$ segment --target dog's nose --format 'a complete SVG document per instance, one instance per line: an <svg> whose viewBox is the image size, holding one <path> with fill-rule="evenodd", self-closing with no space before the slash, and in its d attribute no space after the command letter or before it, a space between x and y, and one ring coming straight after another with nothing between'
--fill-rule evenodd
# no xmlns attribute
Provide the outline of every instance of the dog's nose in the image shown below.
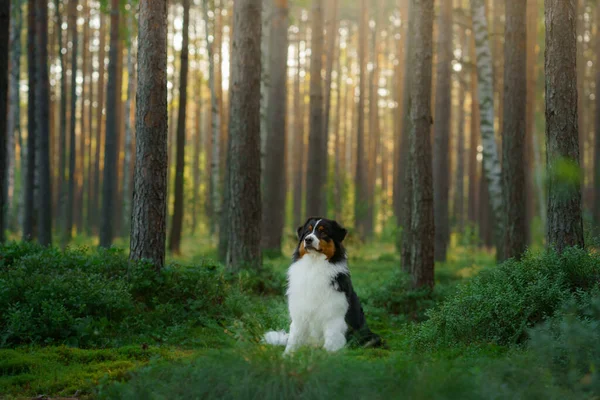
<svg viewBox="0 0 600 400"><path fill-rule="evenodd" d="M305 240L305 244L307 245L311 245L313 243L314 239L313 237L306 237Z"/></svg>

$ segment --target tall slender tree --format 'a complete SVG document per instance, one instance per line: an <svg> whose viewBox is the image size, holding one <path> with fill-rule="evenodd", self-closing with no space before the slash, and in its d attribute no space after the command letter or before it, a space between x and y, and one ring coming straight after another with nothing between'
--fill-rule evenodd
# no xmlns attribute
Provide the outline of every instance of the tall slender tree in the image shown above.
<svg viewBox="0 0 600 400"><path fill-rule="evenodd" d="M0 54L4 55L0 60L0 193L0 242L4 242L4 233L5 223L4 225L6 203L4 187L5 187L5 181L7 176L6 171L7 123L6 119L7 115L8 89L8 57L5 55L8 54L9 44L10 11L10 1L5 0L0 3Z"/></svg>
<svg viewBox="0 0 600 400"><path fill-rule="evenodd" d="M131 114L135 95L135 44L133 38L134 34L130 31L130 46L127 57L127 96L124 113L125 117L125 142L123 172L123 207L121 233L126 237L129 233L130 228L132 192L131 186L133 174L131 173L132 169L131 154L133 150L132 145L133 131ZM130 26L134 26L134 12L129 12L128 19Z"/></svg>
<svg viewBox="0 0 600 400"><path fill-rule="evenodd" d="M545 0L546 47L545 59L546 81L546 116L547 162L549 181L547 243L561 252L568 246L584 247L583 227L581 211L581 186L579 164L577 73L576 65L577 55L576 23L574 18L576 7L576 0Z"/></svg>
<svg viewBox="0 0 600 400"><path fill-rule="evenodd" d="M524 251L527 243L526 212L527 208L525 172L523 167L525 160L525 140L527 96L526 37L526 19L527 3L520 0L506 0L506 9L505 39L504 52L504 89L503 158L503 187L505 211L504 228L504 258L520 257Z"/></svg>
<svg viewBox="0 0 600 400"><path fill-rule="evenodd" d="M365 106L367 73L366 54L367 21L368 15L367 0L360 0L359 17L358 49L359 83L359 96L357 108L357 139L355 181L355 205L354 209L356 230L360 238L364 240L368 232L368 214L367 209L369 201L368 192L368 169L366 166L365 153L364 148L366 143L365 138L365 119L364 110Z"/></svg>
<svg viewBox="0 0 600 400"><path fill-rule="evenodd" d="M38 143L39 169L39 184L38 199L39 203L38 218L39 222L38 239L41 245L49 247L52 243L52 198L50 168L50 115L49 111L50 101L49 91L50 87L48 68L48 0L37 0L36 25L36 39L35 43L37 55L36 59L37 69L36 67L37 78L35 90L36 102L36 113L35 117Z"/></svg>
<svg viewBox="0 0 600 400"><path fill-rule="evenodd" d="M66 207L65 233L64 240L65 245L71 241L72 236L76 199L76 177L77 173L76 168L77 153L76 136L77 97L77 81L78 43L77 14L78 0L69 0L69 13L68 22L71 32L71 41L72 45L71 52L71 88L70 120L69 161L68 192Z"/></svg>
<svg viewBox="0 0 600 400"><path fill-rule="evenodd" d="M227 268L234 271L242 267L260 268L261 264L260 237L261 233L260 152L260 99L261 57L260 46L262 25L261 20L262 0L237 0L234 4L232 53L231 96L230 104L231 110L229 128L228 162L229 210L229 235L227 255Z"/></svg>
<svg viewBox="0 0 600 400"><path fill-rule="evenodd" d="M452 97L452 88L451 84L453 51L453 0L441 1L441 11L439 15L438 24L436 80L434 134L433 173L434 185L435 246L435 261L446 261L446 256L450 230L449 225L449 206L450 142Z"/></svg>
<svg viewBox="0 0 600 400"><path fill-rule="evenodd" d="M322 215L324 200L323 180L324 174L323 170L327 168L323 159L324 131L323 119L324 115L323 100L323 84L321 76L322 66L322 59L324 44L324 31L323 0L312 0L312 24L310 78L310 117L307 183L306 192L306 211L308 215Z"/></svg>
<svg viewBox="0 0 600 400"><path fill-rule="evenodd" d="M177 137L176 162L173 213L169 243L169 250L176 254L180 253L181 238L183 223L184 197L184 180L185 158L185 143L186 121L187 95L188 70L189 38L190 0L183 0L183 39L182 43L180 71L179 109L178 114Z"/></svg>
<svg viewBox="0 0 600 400"><path fill-rule="evenodd" d="M289 24L287 0L273 0L273 14L271 18L271 24L269 61L270 81L268 105L266 155L264 177L263 219L262 247L266 250L280 252L285 216L286 184L285 167L286 133L287 91L288 28Z"/></svg>
<svg viewBox="0 0 600 400"><path fill-rule="evenodd" d="M117 85L117 62L119 43L119 0L111 0L111 15L110 42L107 89L106 96L106 127L104 153L104 171L102 197L102 203L100 227L100 246L107 248L111 246L114 238L113 222L115 209L114 204L116 199L117 179L117 151L118 143L117 132L118 128L117 111L117 98L119 91Z"/></svg>
<svg viewBox="0 0 600 400"><path fill-rule="evenodd" d="M27 161L24 196L23 239L28 241L34 239L35 235L35 223L36 219L34 194L35 190L36 162L36 126L35 115L36 101L34 89L37 81L35 44L36 36L36 15L37 9L36 0L28 0L27 41L28 87L33 89L28 91L28 114L27 119L28 123L27 144Z"/></svg>
<svg viewBox="0 0 600 400"><path fill-rule="evenodd" d="M168 163L167 144L168 129L167 121L167 0L140 1L139 11L138 76L136 114L136 162L134 176L134 188L131 227L130 256L131 260L147 259L153 262L156 268L162 268L165 259L167 174Z"/></svg>
<svg viewBox="0 0 600 400"><path fill-rule="evenodd" d="M596 229L595 234L600 236L600 107L598 102L596 106L597 108L596 112L595 129L594 154L594 210L593 208L594 224ZM600 100L600 26L598 24L596 40L596 97L597 101ZM600 24L600 6L597 6L597 23Z"/></svg>
<svg viewBox="0 0 600 400"><path fill-rule="evenodd" d="M65 241L65 234L64 230L68 228L65 221L69 208L66 204L67 196L67 188L65 184L67 171L66 159L67 139L66 131L67 127L67 73L66 62L63 51L63 47L66 53L66 48L63 41L63 31L62 27L63 21L60 0L55 0L55 13L57 26L61 27L57 33L58 39L58 56L61 69L60 88L59 128L58 161L58 176L56 189L58 193L58 200L56 209L57 223L63 242Z"/></svg>

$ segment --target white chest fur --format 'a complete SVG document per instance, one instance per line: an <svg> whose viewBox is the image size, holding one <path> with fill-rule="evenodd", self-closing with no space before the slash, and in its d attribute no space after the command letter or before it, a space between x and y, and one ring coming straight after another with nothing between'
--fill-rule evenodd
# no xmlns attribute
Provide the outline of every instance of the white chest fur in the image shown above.
<svg viewBox="0 0 600 400"><path fill-rule="evenodd" d="M336 290L331 283L339 273L348 273L346 262L335 264L329 263L323 254L310 252L289 267L288 272L288 288L287 293L289 310L292 321L290 332L289 351L302 344L323 345L326 349L334 351L345 345L345 333L347 329L345 318L348 306L345 294Z"/></svg>

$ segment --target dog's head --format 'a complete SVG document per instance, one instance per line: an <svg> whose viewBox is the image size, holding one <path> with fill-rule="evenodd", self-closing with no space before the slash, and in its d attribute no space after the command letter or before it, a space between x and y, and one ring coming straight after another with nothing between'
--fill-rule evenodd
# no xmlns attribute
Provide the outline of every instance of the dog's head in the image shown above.
<svg viewBox="0 0 600 400"><path fill-rule="evenodd" d="M320 217L310 217L303 226L298 227L297 232L297 236L299 241L294 256L295 260L302 258L306 254L324 254L330 262L336 262L341 260L344 256L344 249L342 243L346 236L347 232L338 222Z"/></svg>

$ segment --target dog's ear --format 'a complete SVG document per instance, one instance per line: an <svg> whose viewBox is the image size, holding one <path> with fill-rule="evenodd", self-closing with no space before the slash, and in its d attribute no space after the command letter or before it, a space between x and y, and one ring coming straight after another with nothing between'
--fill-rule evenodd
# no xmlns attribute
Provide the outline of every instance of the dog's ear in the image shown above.
<svg viewBox="0 0 600 400"><path fill-rule="evenodd" d="M335 221L332 221L332 238L338 242L341 243L345 238L347 234L347 230L340 225L340 224Z"/></svg>
<svg viewBox="0 0 600 400"><path fill-rule="evenodd" d="M301 239L304 228L304 225L298 227L296 233L297 231L297 237L299 241Z"/></svg>

